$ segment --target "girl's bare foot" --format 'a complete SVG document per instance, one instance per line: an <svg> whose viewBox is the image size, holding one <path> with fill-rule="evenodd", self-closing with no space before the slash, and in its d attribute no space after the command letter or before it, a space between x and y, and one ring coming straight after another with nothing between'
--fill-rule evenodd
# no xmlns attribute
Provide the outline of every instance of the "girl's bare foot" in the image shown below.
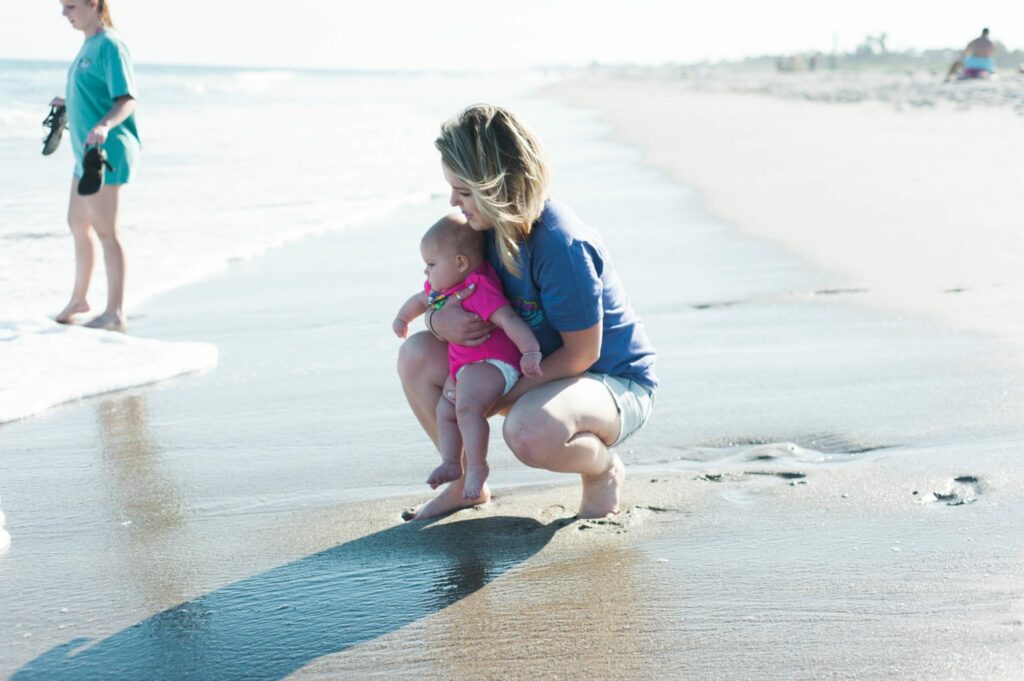
<svg viewBox="0 0 1024 681"><path fill-rule="evenodd" d="M114 313L105 313L96 317L84 325L88 328L105 330L121 332L125 332L126 328L125 321L123 315Z"/></svg>
<svg viewBox="0 0 1024 681"><path fill-rule="evenodd" d="M55 318L55 321L62 324L69 324L74 315L87 312L91 309L86 301L80 301L72 300L67 305Z"/></svg>
<svg viewBox="0 0 1024 681"><path fill-rule="evenodd" d="M463 476L463 470L461 464L457 462L446 462L434 469L428 477L426 482L433 490L445 483L448 483L457 480Z"/></svg>
<svg viewBox="0 0 1024 681"><path fill-rule="evenodd" d="M486 483L482 488L479 496L473 499L464 498L464 479L461 478L448 484L432 499L417 509L414 513L402 516L406 520L421 520L440 516L461 508L466 508L486 503L490 500L491 496Z"/></svg>
<svg viewBox="0 0 1024 681"><path fill-rule="evenodd" d="M579 512L579 518L584 519L604 518L619 512L619 502L621 489L624 483L625 475L624 465L617 454L612 454L612 464L606 472L597 476L582 476L583 491L581 504Z"/></svg>
<svg viewBox="0 0 1024 681"><path fill-rule="evenodd" d="M485 464L481 466L468 466L464 483L463 496L464 499L475 499L480 496L489 473L489 467Z"/></svg>

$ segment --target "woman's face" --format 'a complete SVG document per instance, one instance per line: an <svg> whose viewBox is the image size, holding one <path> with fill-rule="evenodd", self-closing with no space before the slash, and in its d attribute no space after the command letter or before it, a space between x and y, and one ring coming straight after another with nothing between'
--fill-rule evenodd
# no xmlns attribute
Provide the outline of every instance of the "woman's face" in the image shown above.
<svg viewBox="0 0 1024 681"><path fill-rule="evenodd" d="M442 164L444 176L451 188L450 205L459 208L467 220L468 224L476 231L485 231L493 228L485 219L480 213L475 199L469 187L452 172L446 165Z"/></svg>
<svg viewBox="0 0 1024 681"><path fill-rule="evenodd" d="M86 31L95 26L99 21L96 0L61 0L63 16L67 19L76 30Z"/></svg>

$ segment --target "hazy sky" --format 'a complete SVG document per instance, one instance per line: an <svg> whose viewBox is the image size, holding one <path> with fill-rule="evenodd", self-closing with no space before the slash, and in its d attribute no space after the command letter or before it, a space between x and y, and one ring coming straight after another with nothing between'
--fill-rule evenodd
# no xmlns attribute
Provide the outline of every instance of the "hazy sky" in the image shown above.
<svg viewBox="0 0 1024 681"><path fill-rule="evenodd" d="M892 49L962 46L985 26L1010 48L1024 48L1024 0L989 0L978 4L946 0L689 0L518 0L502 3L479 0L295 0L230 2L226 0L110 0L113 17L137 62L328 67L363 69L426 68L513 68L546 63L586 64L590 61L652 63L716 59L811 50L830 51L835 37L840 50L852 49L869 33L887 32ZM5 0L0 35L0 57L67 61L75 52L82 38L61 17L59 0Z"/></svg>

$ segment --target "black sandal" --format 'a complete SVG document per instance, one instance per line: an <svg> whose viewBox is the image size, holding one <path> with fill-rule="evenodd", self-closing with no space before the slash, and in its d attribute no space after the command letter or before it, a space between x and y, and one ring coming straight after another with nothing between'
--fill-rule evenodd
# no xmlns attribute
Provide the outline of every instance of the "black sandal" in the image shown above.
<svg viewBox="0 0 1024 681"><path fill-rule="evenodd" d="M43 140L44 144L42 152L43 155L50 155L59 147L63 132L67 127L67 112L65 106L52 106L50 112L41 125L49 129Z"/></svg>
<svg viewBox="0 0 1024 681"><path fill-rule="evenodd" d="M82 161L83 173L78 184L77 190L80 195L91 195L99 192L104 180L104 167L111 172L115 170L107 160L106 151L100 146L91 146L86 151Z"/></svg>

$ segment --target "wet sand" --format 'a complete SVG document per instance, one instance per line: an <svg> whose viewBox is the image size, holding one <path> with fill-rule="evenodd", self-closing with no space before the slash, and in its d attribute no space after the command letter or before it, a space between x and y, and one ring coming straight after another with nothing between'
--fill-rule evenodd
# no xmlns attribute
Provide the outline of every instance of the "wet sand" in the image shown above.
<svg viewBox="0 0 1024 681"><path fill-rule="evenodd" d="M573 521L579 485L563 476L526 469L494 438L491 459L494 502L429 523L401 523L399 512L429 496L422 480L437 458L405 408L393 369L397 343L388 330L393 309L419 281L416 243L444 203L413 207L368 227L293 244L206 281L159 297L130 322L139 335L216 343L221 359L216 371L82 402L0 428L0 502L13 543L0 559L1 674L18 679L246 678L847 678L1012 679L1024 663L1024 476L1017 461L1023 445L1021 373L1013 337L922 311L874 304L848 277L795 252L788 244L750 235L703 212L702 196L638 160L650 154L612 141L569 150L548 139L557 170L555 192L599 228L660 352L658 370L664 385L650 426L620 449L629 474L621 515L610 521ZM580 123L604 134L597 116ZM622 94L609 87L607 105Z"/></svg>

